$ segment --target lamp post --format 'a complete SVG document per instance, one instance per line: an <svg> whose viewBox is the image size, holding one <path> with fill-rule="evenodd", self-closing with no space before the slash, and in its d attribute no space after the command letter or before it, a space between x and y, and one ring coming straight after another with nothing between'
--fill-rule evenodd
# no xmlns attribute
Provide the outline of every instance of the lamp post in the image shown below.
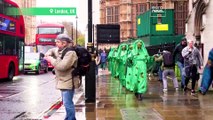
<svg viewBox="0 0 213 120"><path fill-rule="evenodd" d="M77 44L78 35L78 31L77 28L78 30L77 26L78 20L77 22L78 16L76 14L76 46Z"/></svg>
<svg viewBox="0 0 213 120"><path fill-rule="evenodd" d="M71 22L71 38L73 41L73 22Z"/></svg>
<svg viewBox="0 0 213 120"><path fill-rule="evenodd" d="M85 77L85 96L86 100L84 101L87 103L95 103L96 101L96 83L95 68L96 64L95 66L94 53L94 47L92 41L92 0L88 0L88 38L87 49L91 54L93 56L92 61L90 64L90 68L88 72Z"/></svg>

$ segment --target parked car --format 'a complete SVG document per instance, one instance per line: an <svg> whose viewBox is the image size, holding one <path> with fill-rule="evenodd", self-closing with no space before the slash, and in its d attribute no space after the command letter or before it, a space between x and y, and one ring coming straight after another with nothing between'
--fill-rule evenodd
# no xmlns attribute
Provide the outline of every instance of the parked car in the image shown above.
<svg viewBox="0 0 213 120"><path fill-rule="evenodd" d="M44 58L44 54L42 53L25 53L24 68L24 73L32 72L36 72L36 74L40 74L42 70L43 71L46 73L48 72L48 63Z"/></svg>

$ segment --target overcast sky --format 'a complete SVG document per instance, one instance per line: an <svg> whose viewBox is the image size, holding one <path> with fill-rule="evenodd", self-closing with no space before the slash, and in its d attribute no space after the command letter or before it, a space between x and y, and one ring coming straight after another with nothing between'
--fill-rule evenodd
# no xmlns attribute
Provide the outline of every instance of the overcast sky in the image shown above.
<svg viewBox="0 0 213 120"><path fill-rule="evenodd" d="M36 5L36 7L75 7L77 8L78 24L78 30L79 28L82 32L85 31L87 24L88 20L88 14L87 16L88 10L88 1L86 0L37 0ZM74 22L74 26L76 22L76 16L37 16L37 21L43 20L41 21L55 22L70 21ZM93 0L93 23L99 23L99 0Z"/></svg>

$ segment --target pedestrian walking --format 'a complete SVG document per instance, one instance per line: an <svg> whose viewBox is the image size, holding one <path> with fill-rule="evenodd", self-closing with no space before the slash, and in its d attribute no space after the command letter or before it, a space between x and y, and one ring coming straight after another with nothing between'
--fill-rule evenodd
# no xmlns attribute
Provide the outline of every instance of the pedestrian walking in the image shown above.
<svg viewBox="0 0 213 120"><path fill-rule="evenodd" d="M95 72L97 78L99 65L100 63L100 59L101 59L99 54L97 50L95 53L95 61L96 65Z"/></svg>
<svg viewBox="0 0 213 120"><path fill-rule="evenodd" d="M106 66L107 59L107 55L104 49L101 54L101 66L102 70L105 70Z"/></svg>
<svg viewBox="0 0 213 120"><path fill-rule="evenodd" d="M162 67L161 65L162 71L163 87L163 92L166 93L167 93L168 89L168 88L167 81L168 83L167 77L170 76L173 81L173 84L176 91L179 89L178 86L178 82L176 77L175 74L174 68L175 66L173 58L172 53L166 50L164 50L160 55L156 56L155 57L155 61L162 61Z"/></svg>
<svg viewBox="0 0 213 120"><path fill-rule="evenodd" d="M212 48L209 53L208 60L204 68L203 73L201 85L199 89L199 92L204 95L205 95L209 88L212 83L213 79L213 48Z"/></svg>
<svg viewBox="0 0 213 120"><path fill-rule="evenodd" d="M185 37L184 38L183 37L181 41L175 48L173 54L173 59L176 60L177 65L180 71L181 77L181 88L183 89L185 85L185 78L182 73L183 72L184 64L184 59L182 55L182 51L187 45L187 41Z"/></svg>
<svg viewBox="0 0 213 120"><path fill-rule="evenodd" d="M182 51L182 55L184 59L184 66L183 73L185 77L185 82L184 91L188 90L187 89L187 86L190 79L192 80L191 91L191 95L195 95L195 86L196 82L199 78L198 68L200 69L203 64L203 61L201 55L199 51L194 45L194 41L190 39L188 41L188 46L183 49Z"/></svg>
<svg viewBox="0 0 213 120"><path fill-rule="evenodd" d="M119 45L118 52L118 69L119 77L118 77L122 86L125 87L126 87L126 64L127 56L128 44L124 43L123 43Z"/></svg>
<svg viewBox="0 0 213 120"><path fill-rule="evenodd" d="M145 45L143 41L139 39L140 40L136 40L133 44L133 65L132 72L133 70L132 82L131 80L133 87L134 85L134 90L133 88L136 97L137 97L138 100L142 100L142 94L146 94L145 93L147 90L148 85L147 80L147 63L149 59L149 55L145 47Z"/></svg>

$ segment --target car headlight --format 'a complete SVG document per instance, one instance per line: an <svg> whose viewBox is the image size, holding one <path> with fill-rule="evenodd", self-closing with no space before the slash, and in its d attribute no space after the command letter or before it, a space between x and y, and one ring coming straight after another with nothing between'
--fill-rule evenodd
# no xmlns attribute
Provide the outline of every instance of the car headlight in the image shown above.
<svg viewBox="0 0 213 120"><path fill-rule="evenodd" d="M34 63L32 64L31 65L31 69L36 70L37 69L37 65L38 64Z"/></svg>

